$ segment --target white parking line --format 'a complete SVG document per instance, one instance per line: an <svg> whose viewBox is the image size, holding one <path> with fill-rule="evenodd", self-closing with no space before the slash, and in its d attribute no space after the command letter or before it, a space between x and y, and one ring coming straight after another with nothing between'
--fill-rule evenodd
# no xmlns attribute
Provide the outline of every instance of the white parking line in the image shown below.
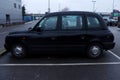
<svg viewBox="0 0 120 80"><path fill-rule="evenodd" d="M6 50L4 48L0 48L0 57Z"/></svg>
<svg viewBox="0 0 120 80"><path fill-rule="evenodd" d="M111 51L109 50L107 51L116 57L116 58L120 60L120 57Z"/></svg>
<svg viewBox="0 0 120 80"><path fill-rule="evenodd" d="M38 66L49 66L47 67L52 66L91 66L104 65L120 65L120 62L99 62L97 63L52 63L38 64L40 63L36 64L30 64L32 63L28 64L27 63L25 64L0 64L0 67L19 67L20 66L25 67L26 66L27 67L36 66L40 67ZM120 60L120 57L111 51L109 50L107 51L110 53L118 59Z"/></svg>
<svg viewBox="0 0 120 80"><path fill-rule="evenodd" d="M0 64L0 67L15 67L24 66L22 67L27 66L91 66L104 65L120 65L120 62L108 62L104 63L67 63L55 64L57 63L53 64L48 63L50 64Z"/></svg>

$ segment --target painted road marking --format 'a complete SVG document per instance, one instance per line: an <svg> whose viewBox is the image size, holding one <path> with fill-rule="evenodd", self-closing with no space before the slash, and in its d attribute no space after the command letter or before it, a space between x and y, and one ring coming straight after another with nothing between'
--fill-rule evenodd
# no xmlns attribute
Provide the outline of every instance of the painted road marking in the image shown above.
<svg viewBox="0 0 120 80"><path fill-rule="evenodd" d="M45 64L47 63L43 64L26 64L28 63L24 64L0 64L0 67L15 67L19 66L17 67L22 66L91 66L104 65L120 65L120 62L101 62L97 63L49 63ZM120 60L120 57L111 51L109 50L107 51L110 53L118 59Z"/></svg>
<svg viewBox="0 0 120 80"><path fill-rule="evenodd" d="M31 24L36 22L37 24L38 20L37 20L35 21L26 22L25 24Z"/></svg>
<svg viewBox="0 0 120 80"><path fill-rule="evenodd" d="M50 64L0 64L0 67L16 67L19 66L17 67L22 66L91 66L104 65L120 65L120 62L109 62L105 63L101 62L103 63L67 63L53 64L48 63Z"/></svg>
<svg viewBox="0 0 120 80"><path fill-rule="evenodd" d="M0 48L0 55L2 55L6 50L4 48Z"/></svg>
<svg viewBox="0 0 120 80"><path fill-rule="evenodd" d="M118 59L120 60L120 57L113 52L109 50L107 51L110 53Z"/></svg>

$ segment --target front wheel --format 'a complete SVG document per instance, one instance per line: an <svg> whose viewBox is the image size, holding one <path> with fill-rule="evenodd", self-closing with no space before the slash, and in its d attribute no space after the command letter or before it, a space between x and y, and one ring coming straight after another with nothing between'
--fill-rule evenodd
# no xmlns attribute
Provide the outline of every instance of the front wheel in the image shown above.
<svg viewBox="0 0 120 80"><path fill-rule="evenodd" d="M17 44L13 46L11 50L12 55L17 58L24 58L26 55L25 47L23 45Z"/></svg>
<svg viewBox="0 0 120 80"><path fill-rule="evenodd" d="M90 44L87 50L87 56L90 58L96 58L100 57L100 56L103 52L103 50L102 45L95 43L91 44Z"/></svg>

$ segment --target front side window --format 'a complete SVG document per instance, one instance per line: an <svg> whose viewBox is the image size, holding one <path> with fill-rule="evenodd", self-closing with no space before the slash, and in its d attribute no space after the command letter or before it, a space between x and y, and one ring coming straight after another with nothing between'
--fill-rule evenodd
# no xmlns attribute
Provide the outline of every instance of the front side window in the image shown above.
<svg viewBox="0 0 120 80"><path fill-rule="evenodd" d="M87 17L87 22L88 28L100 28L100 20L99 22L98 18L94 17Z"/></svg>
<svg viewBox="0 0 120 80"><path fill-rule="evenodd" d="M47 17L45 18L40 22L39 27L40 27L44 30L55 30L56 29L57 21L57 17Z"/></svg>
<svg viewBox="0 0 120 80"><path fill-rule="evenodd" d="M83 25L82 20L82 16L70 15L65 15L67 16L62 16L62 29L81 29Z"/></svg>

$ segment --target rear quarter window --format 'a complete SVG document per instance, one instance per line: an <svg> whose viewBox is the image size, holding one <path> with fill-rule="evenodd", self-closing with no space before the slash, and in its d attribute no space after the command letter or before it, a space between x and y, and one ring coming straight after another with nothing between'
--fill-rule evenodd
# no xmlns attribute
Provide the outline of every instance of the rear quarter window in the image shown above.
<svg viewBox="0 0 120 80"><path fill-rule="evenodd" d="M95 16L87 16L87 28L90 29L97 28L101 28L100 20Z"/></svg>

